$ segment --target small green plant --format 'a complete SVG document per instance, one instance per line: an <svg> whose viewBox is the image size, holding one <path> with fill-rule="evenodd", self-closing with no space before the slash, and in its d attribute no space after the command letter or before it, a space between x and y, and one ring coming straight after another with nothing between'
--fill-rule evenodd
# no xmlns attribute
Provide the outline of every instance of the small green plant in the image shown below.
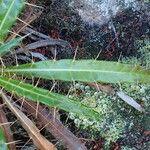
<svg viewBox="0 0 150 150"><path fill-rule="evenodd" d="M103 110L100 106L96 109L91 106L87 106L86 102L82 103L74 99L71 99L64 95L55 93L45 89L29 84L23 82L18 80L17 76L24 76L28 78L40 78L52 80L74 81L91 82L96 82L117 83L128 82L132 83L141 82L150 82L150 70L137 66L136 67L126 64L122 64L118 62L111 62L91 60L71 60L68 59L64 60L58 60L60 61L52 60L44 61L16 66L10 66L4 67L2 64L1 67L0 86L5 90L26 98L35 102L39 102L46 105L51 107L55 107L80 116L85 117L85 123L86 119L95 120L99 124L95 124L96 127L101 127L101 123L100 125L98 121L102 121L102 116L108 113L107 105L110 105L109 101L99 101L99 103L103 105ZM11 27L14 23L17 17L24 6L24 0L15 0L7 1L9 0L4 0L0 2L0 43L1 41L0 50L0 56L2 57L6 54L11 51L13 47L17 46L21 42L22 38L18 38L7 42L4 41ZM112 123L110 119L110 121L112 130L104 129L108 132L107 138L109 142L109 135L113 133L113 140L117 139L124 126L124 122L119 114L118 114L115 122ZM93 103L89 102L90 105L98 105ZM122 129L119 131L116 132L116 129ZM115 113L112 113L112 117L114 117ZM114 102L113 106L116 107Z"/></svg>

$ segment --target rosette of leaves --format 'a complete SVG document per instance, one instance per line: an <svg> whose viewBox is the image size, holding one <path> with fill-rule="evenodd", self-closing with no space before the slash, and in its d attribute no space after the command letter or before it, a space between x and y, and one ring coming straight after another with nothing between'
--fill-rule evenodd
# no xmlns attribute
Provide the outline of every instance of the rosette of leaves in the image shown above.
<svg viewBox="0 0 150 150"><path fill-rule="evenodd" d="M17 76L24 76L28 78L36 78L54 80L74 81L93 82L104 82L108 83L129 82L133 83L138 81L139 82L150 82L150 70L144 69L140 67L133 67L129 65L123 64L116 62L112 62L89 60L71 60L67 59L65 60L61 60L57 61L53 60L44 61L16 66L8 66L5 68L2 64L0 70L1 74L0 79L0 87L5 90L26 98L30 100L44 104L51 107L55 107L62 110L76 114L80 116L83 116L89 119L94 119L101 122L101 111L97 111L90 107L74 99L71 99L64 95L52 92L46 89L40 88L34 85L28 84L23 81L17 80ZM7 1L9 0L0 1L0 43L1 41L0 50L0 57L2 57L9 52L22 41L22 38L17 38L10 41L4 42L11 27L14 23L17 17L24 6L24 0L15 0Z"/></svg>

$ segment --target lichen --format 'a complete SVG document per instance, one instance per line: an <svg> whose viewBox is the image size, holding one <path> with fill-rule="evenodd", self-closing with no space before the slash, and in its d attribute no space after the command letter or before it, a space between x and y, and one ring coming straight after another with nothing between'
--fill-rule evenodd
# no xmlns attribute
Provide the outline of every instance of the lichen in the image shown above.
<svg viewBox="0 0 150 150"><path fill-rule="evenodd" d="M106 145L109 145L112 141L116 141L124 131L124 129L130 126L131 128L133 124L133 122L132 121L127 123L127 119L125 118L126 117L120 114L124 112L124 111L121 106L121 103L118 101L120 101L116 95L112 96L101 91L97 91L93 88L91 88L82 84L77 83L74 88L72 86L72 93L70 93L73 98L78 99L85 105L86 105L92 108L96 111L101 114L102 118L100 119L103 121L99 122L98 122L94 120L90 120L81 116L76 116L75 114L71 113L69 115L70 118L74 120L75 124L79 127L83 129L86 129L93 134L92 138L96 138L97 134L95 133L99 133L98 136L101 136L106 139ZM80 92L80 96L79 98L76 94L76 92ZM119 114L120 107L122 109ZM87 88L88 90L85 89Z"/></svg>
<svg viewBox="0 0 150 150"><path fill-rule="evenodd" d="M123 146L125 147L121 147L121 150L137 150L135 148L131 148L127 146Z"/></svg>
<svg viewBox="0 0 150 150"><path fill-rule="evenodd" d="M150 84L144 84L136 83L132 84L127 83L119 84L114 84L113 87L117 89L121 88L126 94L130 96L134 99L140 104L144 107L146 113L141 113L136 110L122 100L116 95L112 95L104 92L102 91L98 91L95 89L81 83L76 83L74 87L73 85L70 91L70 97L77 99L89 107L90 107L96 111L101 114L101 122L98 122L94 120L90 120L82 116L78 116L72 113L69 114L69 118L73 119L75 124L80 128L85 129L92 133L91 137L101 136L106 139L106 144L104 145L108 146L111 142L114 142L121 137L123 137L125 132L129 131L133 128L138 125L142 126L143 125L143 121L146 116L147 119L147 112L149 112L150 104ZM149 43L145 41L144 48L143 46L138 50L137 57L139 54L139 57L125 58L121 59L123 63L127 63L135 65L140 65L144 67L142 68L150 68L149 61L150 63L150 54ZM125 146L124 149L126 148Z"/></svg>

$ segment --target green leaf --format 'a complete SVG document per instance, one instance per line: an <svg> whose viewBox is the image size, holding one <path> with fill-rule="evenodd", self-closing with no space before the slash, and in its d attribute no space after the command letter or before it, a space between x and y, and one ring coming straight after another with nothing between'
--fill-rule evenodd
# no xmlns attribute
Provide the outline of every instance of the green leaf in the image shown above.
<svg viewBox="0 0 150 150"><path fill-rule="evenodd" d="M94 118L92 119L100 120L100 116L99 113L96 112L90 108L85 106L79 102L74 100L69 99L67 96L60 95L41 88L35 87L32 85L20 82L19 81L3 77L0 77L0 86L9 91L15 93L20 96L23 96L33 101L38 101L48 106L57 107L57 108L65 110L65 111L74 113L78 115L83 115L89 118Z"/></svg>
<svg viewBox="0 0 150 150"><path fill-rule="evenodd" d="M25 3L24 4L24 0L2 0L0 3L0 42L2 43L4 40L9 30L12 26L16 20L16 19L23 7Z"/></svg>
<svg viewBox="0 0 150 150"><path fill-rule="evenodd" d="M5 43L0 46L0 57L1 57L10 51L10 50L16 46L18 46L22 40L22 38L18 38L11 40Z"/></svg>
<svg viewBox="0 0 150 150"><path fill-rule="evenodd" d="M68 81L75 81L94 82L104 82L109 83L130 82L150 82L150 70L145 70L140 67L134 67L127 64L123 64L116 62L97 61L91 60L81 60L77 61L69 60L63 60L55 61L49 60L51 61L43 61L35 63L22 65L4 69L4 72L13 73L15 73L19 75L24 75L30 77L32 76L37 77L48 79L52 79Z"/></svg>
<svg viewBox="0 0 150 150"><path fill-rule="evenodd" d="M8 148L6 142L5 136L2 128L0 128L0 150L8 150Z"/></svg>

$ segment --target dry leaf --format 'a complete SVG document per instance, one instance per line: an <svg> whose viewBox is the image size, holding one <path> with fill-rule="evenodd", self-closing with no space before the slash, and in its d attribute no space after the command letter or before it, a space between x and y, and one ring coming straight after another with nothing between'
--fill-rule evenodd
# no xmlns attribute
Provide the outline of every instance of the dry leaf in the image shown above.
<svg viewBox="0 0 150 150"><path fill-rule="evenodd" d="M48 141L45 137L41 135L39 130L33 123L24 113L14 106L13 105L8 98L2 91L1 94L1 95L4 101L7 105L10 110L11 110L21 123L23 127L28 133L30 137L33 141L36 147L41 150L57 150L53 144Z"/></svg>

